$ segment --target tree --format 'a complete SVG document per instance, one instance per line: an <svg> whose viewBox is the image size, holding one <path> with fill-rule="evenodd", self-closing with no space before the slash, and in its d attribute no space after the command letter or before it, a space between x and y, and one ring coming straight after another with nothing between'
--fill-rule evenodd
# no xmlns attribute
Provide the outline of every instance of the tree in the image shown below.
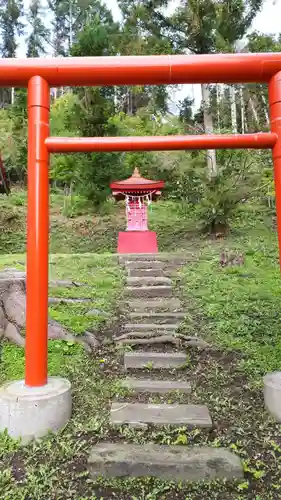
<svg viewBox="0 0 281 500"><path fill-rule="evenodd" d="M173 32L173 40L177 49L183 52L191 52L195 54L200 54L215 53L217 50L222 51L233 51L235 42L244 36L261 6L264 0L182 0L180 5L171 19L170 32ZM210 87L207 85L202 85L202 96L205 132L210 134L213 130L213 118L210 112ZM207 156L208 170L210 175L216 175L217 171L216 164L216 157L214 151L208 151ZM233 109L233 120L234 118L234 107Z"/></svg>
<svg viewBox="0 0 281 500"><path fill-rule="evenodd" d="M267 85L259 84L251 84L244 87L244 92L246 95L248 102L248 114L247 118L250 128L254 129L258 127L259 130L264 128L268 129L269 125L268 106L268 90ZM281 35L276 35L264 34L254 31L247 38L247 44L244 50L251 52L281 52Z"/></svg>
<svg viewBox="0 0 281 500"><path fill-rule="evenodd" d="M181 122L184 123L188 129L188 125L193 124L192 110L192 106L194 103L193 99L189 97L185 97L179 104L178 106L179 110L179 117Z"/></svg>
<svg viewBox="0 0 281 500"><path fill-rule="evenodd" d="M40 0L32 0L29 7L28 17L28 21L31 31L27 39L27 57L38 57L46 53L47 49L46 45L49 41L50 31L45 25L42 19L41 4Z"/></svg>
<svg viewBox="0 0 281 500"><path fill-rule="evenodd" d="M53 15L53 18L51 23L52 27L52 42L53 54L55 57L67 55L67 42L69 34L69 28L67 22L67 14L69 10L69 0L48 0L48 5Z"/></svg>
<svg viewBox="0 0 281 500"><path fill-rule="evenodd" d="M22 0L1 0L0 7L0 27L2 39L1 50L1 56L5 58L11 58L16 57L16 51L18 44L17 37L23 34L24 25L22 21L23 11L23 4Z"/></svg>
<svg viewBox="0 0 281 500"><path fill-rule="evenodd" d="M130 55L169 54L173 51L172 45L166 32L166 28L167 20L161 9L170 3L166 0L145 0L141 2L138 0L119 0L118 3L123 16L122 31L119 48L122 55ZM121 110L129 114L135 114L139 108L146 106L150 106L152 112L156 112L160 107L164 114L168 108L168 88L164 86L150 86L146 85L137 87L125 87L118 90L118 99Z"/></svg>
<svg viewBox="0 0 281 500"><path fill-rule="evenodd" d="M0 29L2 41L1 46L1 56L5 58L12 58L16 57L16 52L18 44L18 37L23 34L24 25L22 21L23 13L23 0L0 0ZM1 107L14 101L14 89L1 89Z"/></svg>
<svg viewBox="0 0 281 500"><path fill-rule="evenodd" d="M109 123L110 118L115 114L115 91L113 87L95 88L80 88L73 90L77 98L73 108L73 113L78 124L79 130L79 135L86 136L104 136L108 134L114 135L114 129ZM71 49L71 55L76 56L98 56L113 55L117 53L118 49L117 44L119 29L119 25L113 22L112 16L110 12L105 16L105 7L97 1L96 8L99 4L103 14L99 15L97 11L95 16L90 23L85 26L81 33L77 34L77 39ZM85 194L97 204L102 203L109 193L109 185L112 174L118 167L118 157L113 154L108 155L95 153L82 157L81 160L79 174L79 190Z"/></svg>

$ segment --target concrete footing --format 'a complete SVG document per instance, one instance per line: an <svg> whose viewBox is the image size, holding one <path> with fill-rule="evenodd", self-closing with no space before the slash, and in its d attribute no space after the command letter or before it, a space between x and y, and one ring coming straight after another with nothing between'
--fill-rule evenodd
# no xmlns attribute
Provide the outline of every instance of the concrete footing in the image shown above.
<svg viewBox="0 0 281 500"><path fill-rule="evenodd" d="M71 385L69 381L63 378L49 377L47 385L39 387L30 387L26 386L23 380L6 383L0 389L0 432L7 431L9 436L13 438L20 439L24 445L34 439L41 438L50 432L54 432L59 430L65 426L71 416L72 405L71 390Z"/></svg>
<svg viewBox="0 0 281 500"><path fill-rule="evenodd" d="M264 399L265 405L269 412L275 419L277 422L281 422L281 372L273 372L268 374L263 378L264 384Z"/></svg>

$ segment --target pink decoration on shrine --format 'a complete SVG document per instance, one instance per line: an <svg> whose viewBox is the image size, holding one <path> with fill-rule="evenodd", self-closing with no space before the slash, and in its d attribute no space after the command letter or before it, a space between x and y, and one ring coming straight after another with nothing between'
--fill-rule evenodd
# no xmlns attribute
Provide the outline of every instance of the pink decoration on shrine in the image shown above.
<svg viewBox="0 0 281 500"><path fill-rule="evenodd" d="M126 213L127 223L126 232L119 233L118 244L118 253L154 253L158 251L156 234L148 230L148 206L161 194L161 190L164 186L164 182L151 180L141 177L138 168L135 168L133 175L126 180L113 182L110 186L113 192L113 196L118 200L125 199L126 207Z"/></svg>

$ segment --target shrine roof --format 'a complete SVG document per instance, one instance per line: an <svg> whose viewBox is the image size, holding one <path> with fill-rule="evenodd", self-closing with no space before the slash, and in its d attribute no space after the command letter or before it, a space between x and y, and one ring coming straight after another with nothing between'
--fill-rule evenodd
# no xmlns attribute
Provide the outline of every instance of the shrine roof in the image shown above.
<svg viewBox="0 0 281 500"><path fill-rule="evenodd" d="M124 180L120 181L116 181L110 184L110 188L114 190L121 190L130 191L135 190L140 191L144 190L145 191L149 190L160 189L164 187L164 181L158 181L147 179L141 176L138 169L136 167L132 176Z"/></svg>

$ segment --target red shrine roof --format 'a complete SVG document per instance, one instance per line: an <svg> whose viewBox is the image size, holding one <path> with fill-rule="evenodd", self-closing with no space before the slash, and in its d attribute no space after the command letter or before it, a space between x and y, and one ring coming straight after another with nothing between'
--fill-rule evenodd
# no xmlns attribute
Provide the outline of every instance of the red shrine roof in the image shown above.
<svg viewBox="0 0 281 500"><path fill-rule="evenodd" d="M150 180L142 177L139 172L138 168L135 168L133 175L127 179L120 181L116 181L110 184L110 188L115 191L115 190L128 192L135 191L145 191L145 192L162 189L164 186L164 181L160 181Z"/></svg>

